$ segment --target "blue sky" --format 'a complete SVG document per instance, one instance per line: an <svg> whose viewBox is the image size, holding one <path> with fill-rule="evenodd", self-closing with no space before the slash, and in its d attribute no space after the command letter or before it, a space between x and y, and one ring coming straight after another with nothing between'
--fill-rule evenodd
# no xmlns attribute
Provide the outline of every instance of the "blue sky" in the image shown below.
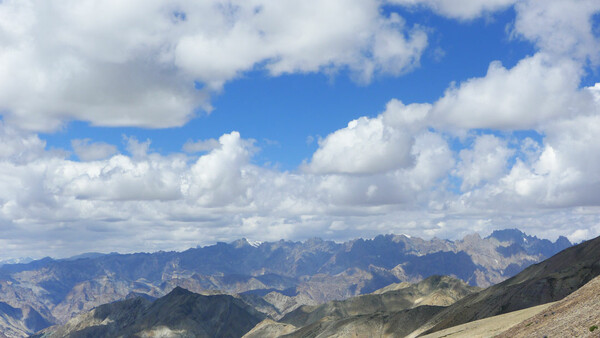
<svg viewBox="0 0 600 338"><path fill-rule="evenodd" d="M473 77L484 76L491 61L500 60L505 67L512 67L525 56L535 54L535 46L530 42L508 36L507 31L514 19L514 10L509 8L496 13L464 22L441 17L426 9L407 9L400 6L389 6L381 9L388 15L393 12L400 13L409 25L425 25L430 32L430 44L424 52L418 68L401 76L380 75L367 84L354 81L344 68L331 75L319 73L293 74L272 77L258 65L253 70L243 73L240 77L225 85L223 91L214 95L211 101L215 111L209 114L198 108L197 117L181 127L162 129L92 127L87 123L78 121L70 122L59 132L53 131L42 136L49 147L69 149L72 138L89 138L117 145L121 151L126 151L122 135L134 136L140 140L152 139L152 149L163 154L180 151L183 144L189 140L216 138L225 133L237 130L245 137L255 139L261 151L253 160L258 164L276 165L282 170L294 170L316 150L318 136L324 137L332 131L344 127L349 121L362 116L374 116L383 111L386 103L393 97L408 103L432 102L441 97L451 82L461 82ZM306 142L311 137L316 141Z"/></svg>
<svg viewBox="0 0 600 338"><path fill-rule="evenodd" d="M159 1L101 2L90 0L69 2L32 0L0 3L0 105L1 116L0 221L0 258L49 255L61 257L86 251L144 251L177 249L246 237L256 240L303 239L316 236L337 240L399 232L422 237L458 238L474 231L486 235L494 229L518 227L531 234L553 239L563 234L576 241L600 235L600 147L595 140L600 127L600 5L595 1L437 0L337 1L177 1L165 6Z"/></svg>

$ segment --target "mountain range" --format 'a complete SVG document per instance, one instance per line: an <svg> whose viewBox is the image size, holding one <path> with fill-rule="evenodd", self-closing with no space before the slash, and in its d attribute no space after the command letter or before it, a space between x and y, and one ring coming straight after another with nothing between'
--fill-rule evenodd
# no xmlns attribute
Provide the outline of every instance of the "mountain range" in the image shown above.
<svg viewBox="0 0 600 338"><path fill-rule="evenodd" d="M503 281L530 265L541 261L570 246L570 242L562 236L555 242L527 235L516 229L495 231L485 239L476 234L454 241L437 239L427 240L401 235L381 235L371 239L356 239L342 244L315 238L300 242L286 241L255 243L243 239L230 243L219 243L210 246L194 248L181 252L167 252L124 254L104 254L92 253L61 260L46 258L25 264L8 264L0 267L0 301L7 306L5 311L1 306L0 331L15 336L25 336L53 324L63 324L78 314L107 303L140 296L152 299L163 297L179 286L196 293L205 295L230 294L274 320L279 320L303 305L317 305L373 292L388 285L403 282L415 283L434 275L448 275L460 279L473 286L486 287Z"/></svg>
<svg viewBox="0 0 600 338"><path fill-rule="evenodd" d="M100 306L89 312L78 315L65 325L49 327L34 337L162 336L169 337L243 337L247 338L294 337L407 337L450 338L480 336L522 337L537 336L594 336L600 322L600 306L598 302L600 286L600 237L564 250L540 263L532 265L510 279L484 289L471 286L456 278L445 276L433 276L414 284L404 282L392 284L371 293L338 301L332 301L315 306L300 306L277 320L257 311L237 298L228 295L202 296L178 287L162 298L152 301L140 296Z"/></svg>

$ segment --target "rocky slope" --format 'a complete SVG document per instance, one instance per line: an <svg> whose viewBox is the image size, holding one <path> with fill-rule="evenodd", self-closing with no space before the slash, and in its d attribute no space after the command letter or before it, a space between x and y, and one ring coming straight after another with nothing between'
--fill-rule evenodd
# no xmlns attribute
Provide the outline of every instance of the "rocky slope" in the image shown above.
<svg viewBox="0 0 600 338"><path fill-rule="evenodd" d="M600 274L600 237L567 249L552 257L540 263L531 266L515 276L503 282L488 288L478 293L467 296L439 313L420 329L415 335L420 332L430 333L476 320L559 300L575 291Z"/></svg>
<svg viewBox="0 0 600 338"><path fill-rule="evenodd" d="M527 319L532 317L546 309L554 303L548 303L528 308L470 322L435 332L430 334L419 336L421 338L484 338L495 337L503 332ZM536 337L534 335L530 337Z"/></svg>
<svg viewBox="0 0 600 338"><path fill-rule="evenodd" d="M332 320L327 319L322 321L319 321L303 327L285 336L286 337L302 338L317 337L385 337L403 337L419 327L421 323L425 322L445 308L445 307L424 305L414 308L400 311L380 312L353 316ZM262 336L265 338L269 336Z"/></svg>
<svg viewBox="0 0 600 338"><path fill-rule="evenodd" d="M358 337L391 335L400 336L410 333L433 316L443 310L444 306L451 304L467 295L480 290L454 278L445 276L433 276L416 284L398 284L387 287L387 291L379 290L375 293L351 298L343 301L333 301L317 306L303 306L287 314L278 322L266 319L244 337L278 337L284 335L291 337L343 337L354 336Z"/></svg>
<svg viewBox="0 0 600 338"><path fill-rule="evenodd" d="M596 337L600 336L600 286L600 275L589 282L560 301L549 303L483 319L456 326L419 337L428 338L455 338L490 337L501 338L524 337Z"/></svg>
<svg viewBox="0 0 600 338"><path fill-rule="evenodd" d="M19 337L25 335L32 330L37 331L51 325L48 321L45 320L43 316L29 306L25 306L18 308L13 307L3 302L0 302L0 325L3 329L0 336L13 337Z"/></svg>
<svg viewBox="0 0 600 338"><path fill-rule="evenodd" d="M125 299L129 294L144 295L157 298L165 295L178 285L197 293L208 294L212 291L239 295L276 319L304 304L314 305L333 300L338 300L372 292L391 283L416 282L435 274L451 275L462 279L473 285L485 286L501 281L533 263L544 259L570 244L564 237L553 243L526 235L517 230L502 230L484 239L474 234L456 242L434 239L429 241L400 235L383 235L370 240L357 239L343 244L315 239L299 242L282 241L257 244L243 240L187 250L183 252L166 252L127 254L86 254L63 260L44 259L25 264L4 265L0 267L0 301L14 308L30 307L49 323L57 324L64 323L77 314L109 302ZM37 328L17 321L0 322L0 332L17 329L31 334Z"/></svg>
<svg viewBox="0 0 600 338"><path fill-rule="evenodd" d="M103 305L87 313L82 314L72 319L64 326L48 328L33 337L121 337L144 336L211 337L241 337L263 319L264 315L255 310L243 302L233 297L226 295L203 296L178 287L165 296L153 302L140 297Z"/></svg>
<svg viewBox="0 0 600 338"><path fill-rule="evenodd" d="M554 304L545 310L515 326L497 337L500 338L541 336L551 337L598 337L600 333L600 277L596 277L585 285L562 300Z"/></svg>
<svg viewBox="0 0 600 338"><path fill-rule="evenodd" d="M325 319L329 321L362 315L368 315L381 312L391 313L409 309L424 305L441 306L447 306L468 295L477 292L479 288L470 286L460 280L445 276L432 276L420 282L399 289L386 292L369 294L355 297L341 301L333 301L317 306L302 306L284 316L280 321L298 327L306 326Z"/></svg>

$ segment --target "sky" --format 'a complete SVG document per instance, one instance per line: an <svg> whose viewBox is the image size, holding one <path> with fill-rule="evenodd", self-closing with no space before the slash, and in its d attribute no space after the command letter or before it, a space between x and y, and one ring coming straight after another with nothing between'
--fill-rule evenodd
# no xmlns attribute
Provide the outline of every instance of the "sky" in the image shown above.
<svg viewBox="0 0 600 338"><path fill-rule="evenodd" d="M532 235L553 240L562 234L575 242L600 236L600 24L599 0L201 0L191 1L125 0L4 0L0 2L0 259L23 257L66 257L84 252L128 252L178 250L242 238L261 241L300 240L315 237L339 241L390 233L454 239L476 232L485 235L496 229L518 228Z"/></svg>

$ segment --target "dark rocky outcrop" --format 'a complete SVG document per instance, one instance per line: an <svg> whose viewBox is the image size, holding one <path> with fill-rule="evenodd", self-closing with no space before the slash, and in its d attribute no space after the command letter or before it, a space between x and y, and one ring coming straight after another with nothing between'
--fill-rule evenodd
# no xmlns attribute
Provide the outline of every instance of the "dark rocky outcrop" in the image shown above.
<svg viewBox="0 0 600 338"><path fill-rule="evenodd" d="M240 300L228 295L203 296L178 287L165 296L152 302L144 298L139 297L100 306L90 312L77 316L61 327L52 327L41 332L33 337L129 337L146 335L188 337L240 337L250 330L257 324L264 319L264 315L255 310Z"/></svg>

